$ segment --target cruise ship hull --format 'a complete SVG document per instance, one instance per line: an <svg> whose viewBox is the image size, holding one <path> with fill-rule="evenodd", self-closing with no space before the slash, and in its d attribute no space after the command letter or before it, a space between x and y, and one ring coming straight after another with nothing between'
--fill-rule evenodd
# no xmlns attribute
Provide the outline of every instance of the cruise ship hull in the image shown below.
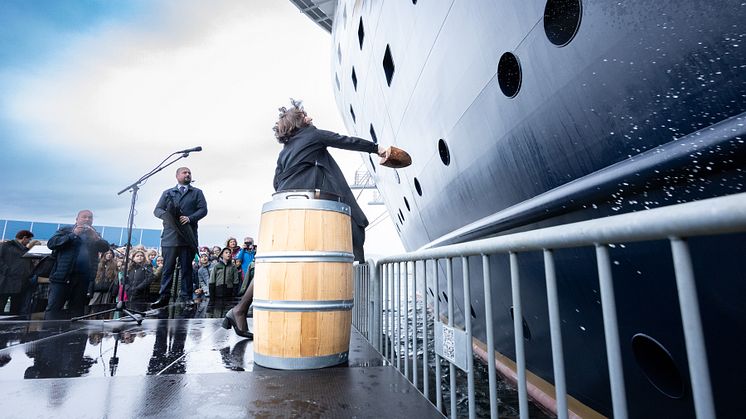
<svg viewBox="0 0 746 419"><path fill-rule="evenodd" d="M491 2L473 1L342 1L337 3L332 31L332 64L336 99L349 133L410 151L413 166L396 171L380 167L367 156L363 156L408 251L741 192L746 164L746 29L743 24L746 8L742 2L564 1ZM618 245L611 250L628 405L631 417L691 417L694 411L669 242ZM746 243L744 235L690 240L718 415L727 417L737 413L737 382L746 372L738 352L743 345L746 316L741 301L746 293L746 282L738 263ZM557 250L556 257L568 394L600 415L611 416L611 401L594 249ZM552 368L543 262L541 253L519 254L527 364L531 372L551 384ZM511 359L514 355L508 256L491 257L496 350ZM485 340L480 264L472 264L471 307L463 307L461 291L454 292L460 322L464 312L473 317L476 339ZM456 273L454 290L463 289ZM446 278L440 265L441 291ZM462 272L455 260L454 273Z"/></svg>

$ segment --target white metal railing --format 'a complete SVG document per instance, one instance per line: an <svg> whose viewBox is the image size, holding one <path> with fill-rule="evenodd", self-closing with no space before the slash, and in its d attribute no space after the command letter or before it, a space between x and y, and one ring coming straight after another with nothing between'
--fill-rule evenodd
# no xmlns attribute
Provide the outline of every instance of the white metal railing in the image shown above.
<svg viewBox="0 0 746 419"><path fill-rule="evenodd" d="M445 260L447 295L453 297L452 258L462 258L464 307L470 307L469 267L468 256L481 256L483 275L491 418L497 418L497 395L495 371L490 265L490 255L509 253L520 417L528 418L528 402L520 288L517 253L543 250L547 293L550 334L558 418L568 418L564 363L553 253L555 249L595 246L613 413L615 418L628 418L609 250L610 244L666 239L670 241L696 416L700 418L716 418L693 270L687 242L688 237L746 232L746 192L733 195L603 218L391 256L355 266L355 304L352 323L395 368L429 399L428 348L434 346L436 357L435 368L436 406L443 413L441 383L441 357L448 362L450 375L450 417L456 416L455 369L457 365L467 373L469 417L475 417L474 370L472 364L472 329L470 315L464 314L464 330L454 328L454 298L447 298L448 325L443 325L437 317L433 319L435 327L465 341L463 354L447 353L447 348L436 346L435 333L428 330L428 305L432 303L435 313L440 313L439 301L424 292L418 295L417 283L427 284L428 265ZM413 306L411 323L415 329L411 335L412 373L406 358L402 372L402 351L407 358L410 352L401 348L410 346L409 319L403 321L399 313L409 313L410 300ZM417 301L422 305L422 339L418 338ZM423 369L418 372L417 355L418 344L423 345ZM434 269L434 295L438 296L438 269ZM409 276L411 267L414 279L410 295ZM422 374L422 387L418 384Z"/></svg>

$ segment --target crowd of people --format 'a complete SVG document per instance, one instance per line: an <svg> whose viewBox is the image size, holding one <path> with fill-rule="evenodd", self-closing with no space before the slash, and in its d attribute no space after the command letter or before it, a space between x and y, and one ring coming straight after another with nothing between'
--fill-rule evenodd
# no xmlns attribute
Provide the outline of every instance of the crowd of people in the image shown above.
<svg viewBox="0 0 746 419"><path fill-rule="evenodd" d="M128 273L126 284L124 280L126 247L113 247L102 248L93 255L95 266L95 276L87 282L86 292L68 293L73 297L80 294L79 298L66 298L67 305L56 307L50 305L59 305L60 297L54 295L44 277L60 269L42 268L38 259L22 257L35 245L40 244L31 231L21 229L13 239L0 244L0 314L27 314L48 309L79 308L85 305L111 304L120 300L132 302L154 302L160 297L161 283L164 265L164 257L157 249L136 245L131 248L127 269ZM192 261L192 272L186 283L191 290L193 300L200 301L207 299L224 299L242 296L246 292L253 277L256 246L252 237L245 237L241 247L235 238L229 237L223 246L200 247L197 255ZM179 290L185 277L177 271L175 285ZM50 240L53 246L60 239Z"/></svg>

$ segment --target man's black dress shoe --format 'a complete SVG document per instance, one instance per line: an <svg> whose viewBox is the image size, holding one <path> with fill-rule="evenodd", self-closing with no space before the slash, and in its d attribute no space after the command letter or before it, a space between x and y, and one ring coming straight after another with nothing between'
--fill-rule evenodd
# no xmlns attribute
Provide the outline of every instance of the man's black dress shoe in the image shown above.
<svg viewBox="0 0 746 419"><path fill-rule="evenodd" d="M161 296L161 297L150 305L151 309L157 309L168 306L169 304L170 296Z"/></svg>

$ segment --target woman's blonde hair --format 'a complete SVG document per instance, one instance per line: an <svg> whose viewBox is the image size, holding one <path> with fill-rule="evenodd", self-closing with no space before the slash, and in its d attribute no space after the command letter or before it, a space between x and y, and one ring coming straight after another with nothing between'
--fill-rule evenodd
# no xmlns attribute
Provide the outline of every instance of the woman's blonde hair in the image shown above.
<svg viewBox="0 0 746 419"><path fill-rule="evenodd" d="M283 107L279 108L279 118L273 129L276 139L283 144L287 143L296 132L299 129L309 125L306 121L307 114L303 108L301 101L297 101L291 98L291 105L289 108Z"/></svg>

